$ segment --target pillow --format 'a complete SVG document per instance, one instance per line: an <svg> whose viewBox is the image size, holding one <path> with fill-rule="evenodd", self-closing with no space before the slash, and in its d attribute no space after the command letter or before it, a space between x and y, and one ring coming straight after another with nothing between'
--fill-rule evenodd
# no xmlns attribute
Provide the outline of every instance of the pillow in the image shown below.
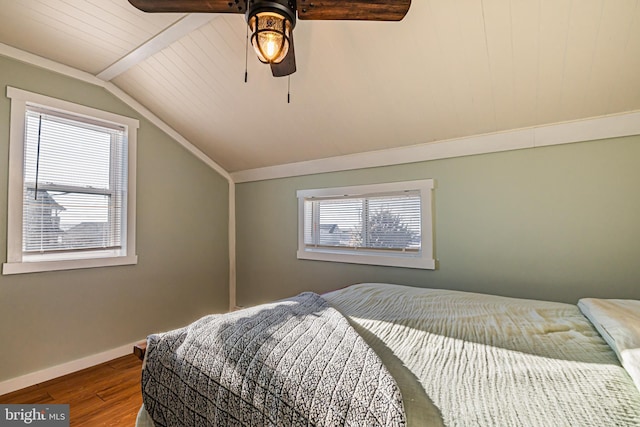
<svg viewBox="0 0 640 427"><path fill-rule="evenodd" d="M591 298L585 298L578 301L578 306L584 315L588 318L605 340L616 353L622 365L631 376L636 386L640 391L640 300L601 299Z"/></svg>

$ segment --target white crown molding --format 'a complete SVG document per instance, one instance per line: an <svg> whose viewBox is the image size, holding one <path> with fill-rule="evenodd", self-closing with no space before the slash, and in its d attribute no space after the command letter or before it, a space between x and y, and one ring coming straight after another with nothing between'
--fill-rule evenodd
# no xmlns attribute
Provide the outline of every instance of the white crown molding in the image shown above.
<svg viewBox="0 0 640 427"><path fill-rule="evenodd" d="M537 147L598 140L612 138L636 135L640 134L640 111L634 111L625 113L594 118L539 127L534 129L536 146Z"/></svg>
<svg viewBox="0 0 640 427"><path fill-rule="evenodd" d="M230 177L235 183L239 183L358 169L413 163L425 161L531 148L635 135L640 135L640 111L626 113L557 124L534 127L489 134L440 141L397 148L313 160L233 172Z"/></svg>
<svg viewBox="0 0 640 427"><path fill-rule="evenodd" d="M0 382L0 395L2 395L53 379L97 365L133 353L133 346L142 340L129 344L65 363L34 372L25 375Z"/></svg>

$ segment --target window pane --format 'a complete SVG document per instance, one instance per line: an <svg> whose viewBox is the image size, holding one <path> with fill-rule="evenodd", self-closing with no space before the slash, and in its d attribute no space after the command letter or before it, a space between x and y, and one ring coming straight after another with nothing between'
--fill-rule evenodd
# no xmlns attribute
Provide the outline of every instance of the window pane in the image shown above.
<svg viewBox="0 0 640 427"><path fill-rule="evenodd" d="M118 235L111 232L109 224L109 196L75 193L60 193L39 190L37 200L34 196L34 192L29 192L25 205L24 252L55 250L99 249L121 245Z"/></svg>
<svg viewBox="0 0 640 427"><path fill-rule="evenodd" d="M298 216L300 233L297 254L298 259L411 268L435 269L433 254L432 192L435 182L431 179L420 180L328 188L298 190L299 209Z"/></svg>
<svg viewBox="0 0 640 427"><path fill-rule="evenodd" d="M53 113L49 114L40 110L27 110L24 155L23 252L71 251L93 249L117 248L121 246L121 222L123 207L123 188L127 185L124 173L124 131L98 125L81 117L75 119Z"/></svg>
<svg viewBox="0 0 640 427"><path fill-rule="evenodd" d="M313 209L314 203L309 201L304 200L304 240L305 244L310 245L314 243L313 236L313 226L314 228L313 219Z"/></svg>
<svg viewBox="0 0 640 427"><path fill-rule="evenodd" d="M418 195L404 195L358 198L340 198L315 201L305 201L305 244L319 246L401 250L420 250L421 242L421 235L420 224L421 220L420 207L421 201Z"/></svg>
<svg viewBox="0 0 640 427"><path fill-rule="evenodd" d="M362 221L362 199L348 199L342 200L305 201L305 244L310 245L314 245L338 247L351 247L357 244L356 235L361 233Z"/></svg>
<svg viewBox="0 0 640 427"><path fill-rule="evenodd" d="M59 214L64 208L55 201L47 192L39 191L36 201L35 190L30 190L25 193L23 232L23 251L42 251L60 248L61 238L63 233L60 227L60 221Z"/></svg>
<svg viewBox="0 0 640 427"><path fill-rule="evenodd" d="M36 177L36 168L38 168L38 182L43 183L52 183L82 187L109 189L111 138L114 131L110 129L100 129L95 126L30 111L27 115L27 123L25 147L25 181L35 183ZM40 134L40 158L38 164L38 138Z"/></svg>
<svg viewBox="0 0 640 427"><path fill-rule="evenodd" d="M358 245L357 235L361 234L362 222L362 210L363 204L361 199L348 199L346 200L333 200L320 202L320 207L319 244L325 246L346 246L353 247Z"/></svg>
<svg viewBox="0 0 640 427"><path fill-rule="evenodd" d="M390 197L370 198L368 202L367 247L376 248L399 249L420 249L421 242L420 223L420 197Z"/></svg>

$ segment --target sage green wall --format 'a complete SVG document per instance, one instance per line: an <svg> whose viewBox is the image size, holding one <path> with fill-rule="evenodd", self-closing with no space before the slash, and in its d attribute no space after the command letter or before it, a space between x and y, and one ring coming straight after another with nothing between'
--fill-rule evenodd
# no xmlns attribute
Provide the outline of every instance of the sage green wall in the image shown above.
<svg viewBox="0 0 640 427"><path fill-rule="evenodd" d="M247 183L237 185L237 292L239 305L248 305L295 294L307 290L322 292L359 282L388 282L422 287L443 288L575 303L579 297L640 298L640 136L465 157L394 166ZM297 260L297 213L296 190L416 179L435 178L435 251L440 267L434 271Z"/></svg>
<svg viewBox="0 0 640 427"><path fill-rule="evenodd" d="M43 273L0 276L0 381L8 379L105 351L142 339L153 332L179 327L208 313L225 311L228 306L228 186L227 181L154 126L102 88L81 82L0 56L0 219L0 262L6 262L7 195L10 100L5 97L7 85L140 119L137 172L137 265Z"/></svg>

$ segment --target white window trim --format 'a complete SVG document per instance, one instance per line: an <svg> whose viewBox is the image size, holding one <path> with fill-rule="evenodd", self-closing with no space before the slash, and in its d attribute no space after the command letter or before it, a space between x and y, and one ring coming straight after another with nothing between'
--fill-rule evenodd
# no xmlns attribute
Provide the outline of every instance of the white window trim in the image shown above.
<svg viewBox="0 0 640 427"><path fill-rule="evenodd" d="M9 147L9 173L7 227L7 262L3 264L2 275L101 267L137 264L136 245L136 164L138 120L50 97L7 86L7 97L11 99L11 109ZM25 115L27 106L38 106L48 109L71 113L77 116L99 119L103 121L126 127L128 135L128 161L127 218L123 225L126 229L126 254L115 256L105 251L105 257L95 257L83 259L24 262L22 253L23 189L23 170Z"/></svg>
<svg viewBox="0 0 640 427"><path fill-rule="evenodd" d="M436 187L433 179L377 184L332 188L301 190L297 190L298 206L298 246L297 259L362 264L424 269L435 269L436 264L433 255L433 231L432 190ZM379 254L366 251L358 251L351 249L340 249L314 248L306 247L304 240L304 204L305 198L320 197L332 197L372 195L380 193L393 193L403 191L419 191L421 199L421 232L422 240L420 253L415 255L401 254Z"/></svg>

